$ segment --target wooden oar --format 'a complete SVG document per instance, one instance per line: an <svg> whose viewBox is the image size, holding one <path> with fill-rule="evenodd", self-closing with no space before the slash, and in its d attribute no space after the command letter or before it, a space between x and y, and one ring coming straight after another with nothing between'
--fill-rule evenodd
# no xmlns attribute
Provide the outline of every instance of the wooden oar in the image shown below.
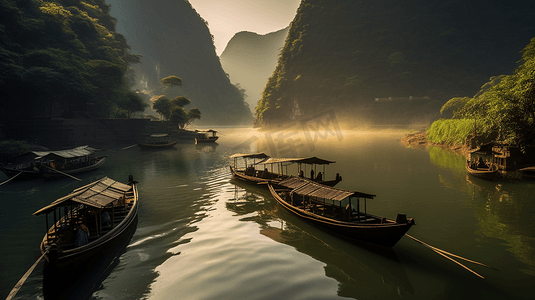
<svg viewBox="0 0 535 300"><path fill-rule="evenodd" d="M448 252L432 246L411 236L407 234L404 234L408 237L425 246L433 250L440 252L444 254L458 258L475 264L479 265L495 270L499 271L498 269L494 268L479 262L468 259Z"/></svg>
<svg viewBox="0 0 535 300"><path fill-rule="evenodd" d="M494 270L499 270L489 266L476 261L470 260L465 258L448 252L432 246L411 236L407 234L404 234L407 236L417 242L429 248L438 254L452 261L461 266L472 273L481 278L484 279L484 277L457 261L448 256L446 255L448 255L467 261L472 263L490 268Z"/></svg>
<svg viewBox="0 0 535 300"><path fill-rule="evenodd" d="M122 148L122 150L125 150L136 146L139 144L136 144Z"/></svg>
<svg viewBox="0 0 535 300"><path fill-rule="evenodd" d="M436 253L452 261L464 268L470 272L483 279L485 278L476 272L467 267L461 263L449 257L443 253L434 249L432 250L436 252Z"/></svg>
<svg viewBox="0 0 535 300"><path fill-rule="evenodd" d="M0 182L0 186L14 179L18 176L24 172L20 171L19 173L5 181L1 183Z"/></svg>
<svg viewBox="0 0 535 300"><path fill-rule="evenodd" d="M10 300L14 298L16 294L20 289L24 283L31 274L37 265L48 252L48 250L41 255L41 256L32 266L23 276L17 283L11 291L7 297L6 300Z"/></svg>
<svg viewBox="0 0 535 300"><path fill-rule="evenodd" d="M55 172L65 176L67 176L76 180L81 181L83 180L81 179L80 179L71 175L57 170L46 166L44 166L48 169Z"/></svg>

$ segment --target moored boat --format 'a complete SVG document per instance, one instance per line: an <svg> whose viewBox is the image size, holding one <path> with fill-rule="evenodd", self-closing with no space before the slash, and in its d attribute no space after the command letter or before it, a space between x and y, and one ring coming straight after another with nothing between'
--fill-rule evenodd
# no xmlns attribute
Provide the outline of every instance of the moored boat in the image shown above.
<svg viewBox="0 0 535 300"><path fill-rule="evenodd" d="M60 178L72 174L76 174L90 171L98 168L103 165L107 156L95 156L95 153L100 150L86 145L70 149L54 151L31 151L18 159L24 161L15 165L5 165L0 168L10 178L16 176L16 179L29 179L43 177L48 179L53 178Z"/></svg>
<svg viewBox="0 0 535 300"><path fill-rule="evenodd" d="M469 174L470 174L476 177L484 179L491 180L495 179L495 178L498 173L498 167L497 165L492 163L488 164L485 163L480 160L473 162L467 160L465 166L465 167Z"/></svg>
<svg viewBox="0 0 535 300"><path fill-rule="evenodd" d="M251 183L263 183L273 181L279 181L290 177L287 166L297 163L297 173L300 178L305 178L306 166L310 164L310 175L309 180L329 186L333 186L340 182L343 178L337 173L334 180L325 181L325 166L334 162L315 157L303 158L273 158L263 153L243 154L239 153L229 156L234 159L234 164L230 168L233 177ZM245 165L240 168L238 165L238 158L243 158ZM323 172L315 173L317 165L323 165ZM264 166L260 169L257 169L258 166ZM276 165L276 171L273 169ZM303 164L305 167L303 171Z"/></svg>
<svg viewBox="0 0 535 300"><path fill-rule="evenodd" d="M396 221L366 213L366 199L373 199L375 195L334 188L297 177L291 177L274 184L269 183L269 190L278 203L286 209L305 221L328 231L333 234L350 241L366 242L387 247L393 247L415 223L413 219L407 219L405 214L398 214ZM364 210L362 212L360 202L364 199Z"/></svg>
<svg viewBox="0 0 535 300"><path fill-rule="evenodd" d="M145 142L141 143L138 144L139 147L144 150L148 150L161 149L170 148L174 147L177 143L179 141L174 141L169 138L168 134L153 134L149 136L149 137Z"/></svg>
<svg viewBox="0 0 535 300"><path fill-rule="evenodd" d="M66 196L58 199L37 211L33 215L46 214L46 224L48 229L40 245L40 250L44 254L48 266L58 270L69 270L95 256L115 240L125 237L137 220L138 202L137 184L130 175L130 182L125 184L106 177L85 186L76 189ZM53 225L49 227L49 214L53 216Z"/></svg>
<svg viewBox="0 0 535 300"><path fill-rule="evenodd" d="M217 131L210 129L206 131L200 131L196 130L195 144L204 143L215 143L218 139L220 137L216 136Z"/></svg>

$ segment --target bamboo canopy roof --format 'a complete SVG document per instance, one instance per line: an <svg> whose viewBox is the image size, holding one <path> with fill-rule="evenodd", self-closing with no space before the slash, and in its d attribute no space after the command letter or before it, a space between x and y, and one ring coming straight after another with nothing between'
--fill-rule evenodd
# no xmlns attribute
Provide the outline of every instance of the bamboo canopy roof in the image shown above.
<svg viewBox="0 0 535 300"><path fill-rule="evenodd" d="M247 158L254 159L265 158L269 158L269 156L264 153L256 153L248 154L236 153L238 154L231 155L230 158L237 158L242 157L246 159Z"/></svg>
<svg viewBox="0 0 535 300"><path fill-rule="evenodd" d="M52 211L56 208L72 205L82 204L96 208L102 208L113 202L122 198L128 191L132 190L131 186L116 181L107 177L104 177L99 180L90 184L75 190L68 195L58 199L48 205L33 213L33 215L38 215Z"/></svg>
<svg viewBox="0 0 535 300"><path fill-rule="evenodd" d="M64 158L72 158L86 156L90 155L94 153L99 150L86 145L87 146L81 146L73 149L54 151L32 151L33 154L36 155L36 159L41 159L48 156L56 156Z"/></svg>
<svg viewBox="0 0 535 300"><path fill-rule="evenodd" d="M294 177L290 177L277 183L279 185L287 188L292 189L292 193L329 200L341 201L346 198L351 197L357 197L362 198L373 199L376 195L370 194L336 188L327 186L321 184L305 178Z"/></svg>
<svg viewBox="0 0 535 300"><path fill-rule="evenodd" d="M327 165L331 163L335 163L335 161L330 161L315 157L311 157L307 158L270 158L262 163L262 164L266 164L287 163L299 163L310 164Z"/></svg>

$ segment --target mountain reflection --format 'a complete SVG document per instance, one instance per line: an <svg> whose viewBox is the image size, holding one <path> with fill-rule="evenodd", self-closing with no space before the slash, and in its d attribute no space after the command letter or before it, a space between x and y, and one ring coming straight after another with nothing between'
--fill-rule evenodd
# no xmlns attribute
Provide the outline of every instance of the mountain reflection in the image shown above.
<svg viewBox="0 0 535 300"><path fill-rule="evenodd" d="M288 245L305 254L325 264L325 275L336 280L339 284L338 295L342 297L361 298L377 298L379 292L389 296L396 293L400 296L413 295L414 290L409 279L394 250L370 245L356 245L348 243L333 236L294 217L288 212L281 210L267 190L259 187L247 186L236 181L231 181L235 186L234 198L229 200L226 204L227 209L243 217L240 221L253 221L259 224L261 234L275 241Z"/></svg>

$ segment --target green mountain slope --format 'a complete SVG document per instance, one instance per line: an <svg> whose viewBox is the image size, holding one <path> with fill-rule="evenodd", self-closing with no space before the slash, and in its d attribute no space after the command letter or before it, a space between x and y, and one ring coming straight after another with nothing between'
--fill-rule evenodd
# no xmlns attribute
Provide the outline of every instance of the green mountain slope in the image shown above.
<svg viewBox="0 0 535 300"><path fill-rule="evenodd" d="M272 74L276 67L279 54L284 44L289 28L288 27L281 30L263 35L261 35L251 32L240 32L234 35L227 45L220 58L223 69L230 75L231 82L235 84L239 84L241 88L245 89L246 99L250 107L254 108L258 102L268 79Z"/></svg>
<svg viewBox="0 0 535 300"><path fill-rule="evenodd" d="M124 36L115 32L115 20L109 14L109 8L103 0L29 0L25 1L1 0L0 8L0 119L6 122L10 120L24 118L45 118L83 114L93 117L108 116L133 98L142 101L130 90L128 81L125 76L129 63L136 62L139 58L129 53L129 47Z"/></svg>
<svg viewBox="0 0 535 300"><path fill-rule="evenodd" d="M512 72L520 58L519 53L535 34L535 11L533 2L526 0L502 1L413 0L409 1L349 1L304 0L301 4L290 30L274 75L270 78L256 111L256 124L267 126L289 121L293 118L310 116L319 111L334 109L341 118L353 123L357 120L384 124L418 122L426 122L435 117L443 103L453 97L474 95L491 76Z"/></svg>
<svg viewBox="0 0 535 300"><path fill-rule="evenodd" d="M211 35L205 22L192 7L188 1L182 0L171 1L161 0L152 1L134 0L107 0L112 6L111 14L118 19L117 30L126 36L131 46L133 51L142 55L141 63L136 68L136 82L138 88L146 90L150 93L161 94L161 88L160 79L172 75L179 76L182 80L183 85L177 93L192 100L191 107L197 107L201 112L201 119L195 124L236 124L252 122L252 115L244 100L243 94L237 87L233 86L223 70L216 54Z"/></svg>

